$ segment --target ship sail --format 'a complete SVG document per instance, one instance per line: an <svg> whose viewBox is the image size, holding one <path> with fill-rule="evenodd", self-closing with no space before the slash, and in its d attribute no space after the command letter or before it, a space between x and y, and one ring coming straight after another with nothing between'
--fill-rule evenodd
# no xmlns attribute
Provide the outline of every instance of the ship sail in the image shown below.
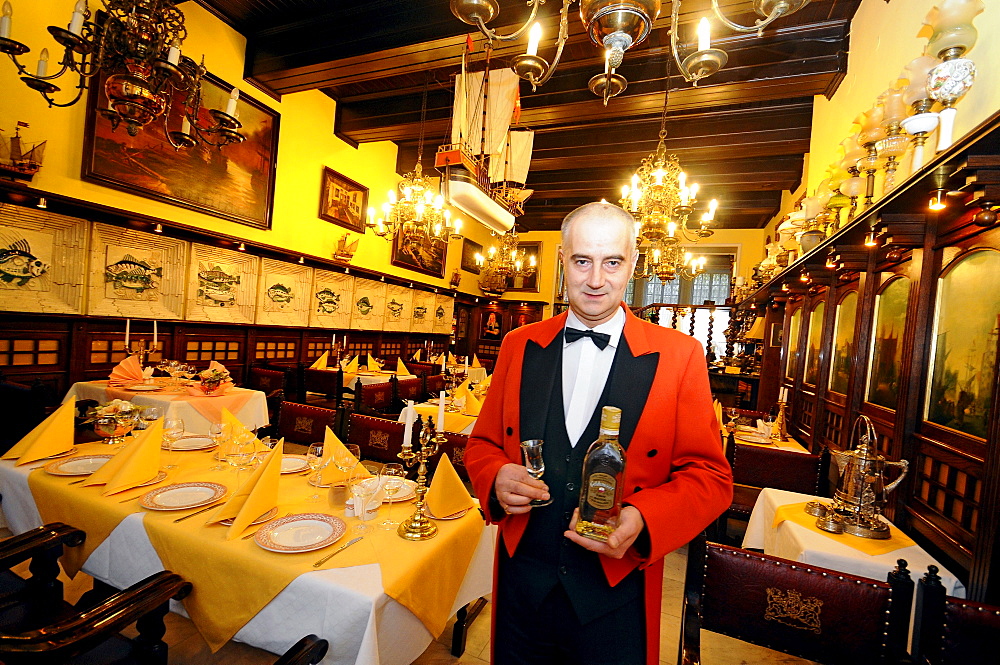
<svg viewBox="0 0 1000 665"><path fill-rule="evenodd" d="M505 142L517 97L519 77L509 68L490 70L486 87L484 72L457 74L456 79L455 96L453 108L451 142L462 146L469 155L492 154L501 151ZM485 141L483 132L485 124Z"/></svg>
<svg viewBox="0 0 1000 665"><path fill-rule="evenodd" d="M525 184L530 166L533 145L534 131L529 129L511 129L508 135L508 139L499 153L491 156L489 172L491 184L503 182Z"/></svg>

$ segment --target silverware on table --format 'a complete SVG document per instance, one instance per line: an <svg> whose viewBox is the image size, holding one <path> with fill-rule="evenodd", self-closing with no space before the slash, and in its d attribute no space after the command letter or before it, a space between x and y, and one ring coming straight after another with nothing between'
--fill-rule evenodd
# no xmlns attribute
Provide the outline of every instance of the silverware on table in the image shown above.
<svg viewBox="0 0 1000 665"><path fill-rule="evenodd" d="M82 483L89 479L89 475L87 477L76 480L69 483L66 484L68 485L74 485Z"/></svg>
<svg viewBox="0 0 1000 665"><path fill-rule="evenodd" d="M329 560L331 558L348 547L363 539L363 536L358 536L349 541L332 552L314 563L312 567L319 567Z"/></svg>
<svg viewBox="0 0 1000 665"><path fill-rule="evenodd" d="M173 520L175 524L200 514L217 507L222 502L214 502L214 503L182 517L177 518Z"/></svg>

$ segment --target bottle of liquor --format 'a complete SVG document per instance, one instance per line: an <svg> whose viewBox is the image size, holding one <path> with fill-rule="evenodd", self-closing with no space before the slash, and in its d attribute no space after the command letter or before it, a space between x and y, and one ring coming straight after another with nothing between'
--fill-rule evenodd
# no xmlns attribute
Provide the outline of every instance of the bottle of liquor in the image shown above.
<svg viewBox="0 0 1000 665"><path fill-rule="evenodd" d="M602 409L599 438L589 447L584 461L579 506L579 517L576 527L577 533L595 540L606 542L609 536L617 527L622 505L626 459L624 450L618 443L621 409L605 405Z"/></svg>

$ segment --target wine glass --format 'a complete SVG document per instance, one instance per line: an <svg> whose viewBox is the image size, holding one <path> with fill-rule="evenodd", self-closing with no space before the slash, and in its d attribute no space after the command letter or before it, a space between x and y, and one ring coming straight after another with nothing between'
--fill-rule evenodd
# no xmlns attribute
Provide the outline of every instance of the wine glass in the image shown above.
<svg viewBox="0 0 1000 665"><path fill-rule="evenodd" d="M184 421L176 417L165 417L163 427L163 440L164 446L170 455L168 462L173 462L173 444L177 441L184 435L185 429ZM163 468L169 470L177 467L177 465L172 463L166 463Z"/></svg>
<svg viewBox="0 0 1000 665"><path fill-rule="evenodd" d="M209 429L209 436L219 452L220 450L224 456L230 438L232 437L232 427L230 424L216 423L211 423ZM225 467L220 460L224 459L220 457L217 451L216 459L220 461L209 470L222 471Z"/></svg>
<svg viewBox="0 0 1000 665"><path fill-rule="evenodd" d="M322 486L321 477L321 466L324 448L324 444L321 442L311 443L306 454L306 459L308 466L315 472L310 478L310 483L317 487ZM317 502L321 499L318 493L315 493L306 499L308 502L313 503Z"/></svg>
<svg viewBox="0 0 1000 665"><path fill-rule="evenodd" d="M344 444L343 447L338 447L334 450L333 459L333 463L338 469L346 474L349 479L353 471L359 463L360 457L360 449L358 445L354 444Z"/></svg>
<svg viewBox="0 0 1000 665"><path fill-rule="evenodd" d="M253 436L244 434L240 436L235 436L231 438L226 452L226 461L236 469L236 488L239 489L240 485L240 473L244 470L248 469L252 466L255 454L256 440Z"/></svg>
<svg viewBox="0 0 1000 665"><path fill-rule="evenodd" d="M774 430L774 424L777 417L772 413L766 413L762 419L764 424L765 434L768 438L777 438L777 434Z"/></svg>
<svg viewBox="0 0 1000 665"><path fill-rule="evenodd" d="M531 439L520 442L520 445L522 450L526 468L530 477L541 481L545 468L544 460L542 450L544 440L540 439ZM552 503L551 495L549 500L537 499L532 500L529 505L536 507L548 505Z"/></svg>
<svg viewBox="0 0 1000 665"><path fill-rule="evenodd" d="M382 489L389 498L389 505L387 511L386 519L380 524L383 529L391 530L398 526L399 522L391 519L393 501L393 497L404 487L404 482L405 472L401 464L395 463L387 463L382 468L380 472L380 484Z"/></svg>
<svg viewBox="0 0 1000 665"><path fill-rule="evenodd" d="M729 431L735 431L737 427L737 420L739 416L739 410L734 407L726 407L726 414L729 419L729 422L726 426Z"/></svg>
<svg viewBox="0 0 1000 665"><path fill-rule="evenodd" d="M362 522L353 527L353 532L361 534L368 533L372 528L364 522L364 514L368 503L377 491L379 486L379 476L366 476L353 478L350 485L355 514Z"/></svg>

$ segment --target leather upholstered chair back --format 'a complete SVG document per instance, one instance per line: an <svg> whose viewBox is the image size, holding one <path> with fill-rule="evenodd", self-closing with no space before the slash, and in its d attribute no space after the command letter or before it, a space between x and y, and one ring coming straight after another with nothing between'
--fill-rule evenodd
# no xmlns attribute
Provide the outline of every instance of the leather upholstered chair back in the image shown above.
<svg viewBox="0 0 1000 665"><path fill-rule="evenodd" d="M418 376L425 376L433 374L441 369L439 363L437 365L430 363L414 361L404 361L404 363L409 370L414 374Z"/></svg>
<svg viewBox="0 0 1000 665"><path fill-rule="evenodd" d="M400 379L396 381L396 397L404 402L408 400L420 401L423 396L423 379L419 377L407 379Z"/></svg>
<svg viewBox="0 0 1000 665"><path fill-rule="evenodd" d="M249 370L247 386L252 389L261 391L269 394L276 390L286 388L286 374L284 371L253 366Z"/></svg>
<svg viewBox="0 0 1000 665"><path fill-rule="evenodd" d="M426 394L428 398L435 398L439 396L440 392L445 390L445 376L442 374L433 374L435 375L430 375L425 378L426 386Z"/></svg>
<svg viewBox="0 0 1000 665"><path fill-rule="evenodd" d="M982 663L997 662L997 639L1000 634L1000 607L969 601L946 595L946 590L941 583L937 567L932 565L918 583L913 643L914 647L913 662L919 665L965 665L969 663Z"/></svg>
<svg viewBox="0 0 1000 665"><path fill-rule="evenodd" d="M282 402L279 410L277 432L277 436L282 437L289 442L307 444L324 441L325 437L325 428L329 427L334 433L338 431L338 410L290 402Z"/></svg>
<svg viewBox="0 0 1000 665"><path fill-rule="evenodd" d="M399 462L398 454L402 449L403 435L405 427L404 423L393 420L355 413L351 413L348 418L348 422L346 442L355 444L359 446L362 459L373 460L384 462Z"/></svg>
<svg viewBox="0 0 1000 665"><path fill-rule="evenodd" d="M685 665L700 663L700 630L708 630L827 665L898 663L905 657L913 584L902 560L900 569L890 574L891 584L705 541L702 535L689 545L682 620L679 662Z"/></svg>
<svg viewBox="0 0 1000 665"><path fill-rule="evenodd" d="M391 411L393 403L393 387L391 382L387 381L367 385L357 384L355 390L355 411L360 413L379 414L385 414Z"/></svg>
<svg viewBox="0 0 1000 665"><path fill-rule="evenodd" d="M466 448L469 436L465 434L446 432L444 435L446 439L446 443L442 445L437 456L433 459L435 464L439 460L441 455L447 454L458 475L465 481L469 480L468 472L464 460Z"/></svg>

